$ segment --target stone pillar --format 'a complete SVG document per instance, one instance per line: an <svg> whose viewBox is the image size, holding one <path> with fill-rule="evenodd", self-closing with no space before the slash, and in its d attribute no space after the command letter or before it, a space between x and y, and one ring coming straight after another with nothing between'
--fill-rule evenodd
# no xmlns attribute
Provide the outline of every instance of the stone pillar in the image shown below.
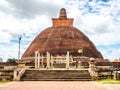
<svg viewBox="0 0 120 90"><path fill-rule="evenodd" d="M53 68L53 56L51 56L51 68Z"/></svg>
<svg viewBox="0 0 120 90"><path fill-rule="evenodd" d="M117 80L117 71L114 71L113 76L114 76L113 79L116 80Z"/></svg>
<svg viewBox="0 0 120 90"><path fill-rule="evenodd" d="M38 61L37 65L37 68L40 68L40 53L38 51L38 58L37 63Z"/></svg>
<svg viewBox="0 0 120 90"><path fill-rule="evenodd" d="M66 69L69 69L69 52L67 52L66 59Z"/></svg>
<svg viewBox="0 0 120 90"><path fill-rule="evenodd" d="M17 81L17 70L14 70L13 79L15 81Z"/></svg>
<svg viewBox="0 0 120 90"><path fill-rule="evenodd" d="M37 69L38 57L38 51L35 51L35 69Z"/></svg>
<svg viewBox="0 0 120 90"><path fill-rule="evenodd" d="M50 67L50 54L51 53L47 52L47 69L51 68Z"/></svg>
<svg viewBox="0 0 120 90"><path fill-rule="evenodd" d="M43 68L44 67L43 62L43 54L41 57L41 67Z"/></svg>
<svg viewBox="0 0 120 90"><path fill-rule="evenodd" d="M78 61L78 68L81 69L82 67L82 62L80 61Z"/></svg>

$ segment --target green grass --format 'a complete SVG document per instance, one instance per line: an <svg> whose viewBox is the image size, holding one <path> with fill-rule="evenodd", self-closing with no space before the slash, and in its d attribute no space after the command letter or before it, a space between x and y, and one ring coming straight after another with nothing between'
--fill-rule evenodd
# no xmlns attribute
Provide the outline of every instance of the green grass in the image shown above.
<svg viewBox="0 0 120 90"><path fill-rule="evenodd" d="M106 84L120 84L120 80L107 79L104 79L96 81L99 83Z"/></svg>
<svg viewBox="0 0 120 90"><path fill-rule="evenodd" d="M0 85L2 85L10 83L12 81L0 81Z"/></svg>

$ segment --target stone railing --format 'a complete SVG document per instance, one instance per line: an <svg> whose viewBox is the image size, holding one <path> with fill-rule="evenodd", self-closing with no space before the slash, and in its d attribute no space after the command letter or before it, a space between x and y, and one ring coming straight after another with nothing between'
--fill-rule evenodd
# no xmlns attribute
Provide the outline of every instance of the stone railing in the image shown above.
<svg viewBox="0 0 120 90"><path fill-rule="evenodd" d="M91 59L89 63L89 69L88 69L91 76L93 80L97 80L98 79L98 75L97 70L95 63L97 63L93 60L95 59Z"/></svg>
<svg viewBox="0 0 120 90"><path fill-rule="evenodd" d="M14 72L14 76L13 80L15 81L19 81L21 77L25 72L26 69L24 68L17 68L19 69L15 69Z"/></svg>
<svg viewBox="0 0 120 90"><path fill-rule="evenodd" d="M114 71L113 75L114 73L114 75L113 79L118 80L120 80L120 71Z"/></svg>

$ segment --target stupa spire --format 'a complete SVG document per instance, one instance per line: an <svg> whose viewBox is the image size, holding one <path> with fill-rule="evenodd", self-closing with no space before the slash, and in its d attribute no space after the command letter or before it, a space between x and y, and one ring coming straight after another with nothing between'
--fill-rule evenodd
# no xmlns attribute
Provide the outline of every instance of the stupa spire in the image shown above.
<svg viewBox="0 0 120 90"><path fill-rule="evenodd" d="M66 9L64 8L62 8L60 9L59 18L52 18L53 26L73 26L73 18L67 18Z"/></svg>
<svg viewBox="0 0 120 90"><path fill-rule="evenodd" d="M63 20L66 19L67 19L66 9L65 8L61 8L60 10L59 19Z"/></svg>

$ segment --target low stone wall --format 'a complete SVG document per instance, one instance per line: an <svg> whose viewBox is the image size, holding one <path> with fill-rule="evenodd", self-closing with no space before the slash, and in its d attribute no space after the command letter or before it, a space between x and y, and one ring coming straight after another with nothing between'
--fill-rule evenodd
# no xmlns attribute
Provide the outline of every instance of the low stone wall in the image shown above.
<svg viewBox="0 0 120 90"><path fill-rule="evenodd" d="M4 66L4 70L13 70L18 67L16 66Z"/></svg>
<svg viewBox="0 0 120 90"><path fill-rule="evenodd" d="M96 66L113 66L115 68L120 68L120 62L96 62Z"/></svg>
<svg viewBox="0 0 120 90"><path fill-rule="evenodd" d="M114 73L113 75L113 71L118 70L120 69L120 62L92 62L92 60L90 64L90 62L80 62L80 66L79 65L79 63L74 62L76 63L72 63L68 64L71 65L76 66L74 65L78 64L79 67L75 67L73 67L78 69L85 68L87 69L91 67L90 71L93 72L90 74L94 77L103 78L113 77ZM13 77L13 75L14 70L18 68L18 67L21 68L19 67L26 68L35 68L35 63L33 62L21 63L17 64L19 63L9 63L1 62L0 65L0 75L1 77L6 76L9 76L9 75L10 74L11 77L12 75ZM111 65L113 68L113 70L110 70ZM10 73L8 72L10 72L12 71L10 70L13 70L11 75ZM46 63L43 64L46 65ZM5 78L9 79L7 77ZM61 67L63 67L62 65ZM65 68L65 65L64 66Z"/></svg>
<svg viewBox="0 0 120 90"><path fill-rule="evenodd" d="M13 80L13 74L14 70L6 70L2 69L1 71L0 69L0 81Z"/></svg>
<svg viewBox="0 0 120 90"><path fill-rule="evenodd" d="M4 62L0 62L0 81L13 80L13 73L15 68L17 68L18 64L16 63L12 63Z"/></svg>

